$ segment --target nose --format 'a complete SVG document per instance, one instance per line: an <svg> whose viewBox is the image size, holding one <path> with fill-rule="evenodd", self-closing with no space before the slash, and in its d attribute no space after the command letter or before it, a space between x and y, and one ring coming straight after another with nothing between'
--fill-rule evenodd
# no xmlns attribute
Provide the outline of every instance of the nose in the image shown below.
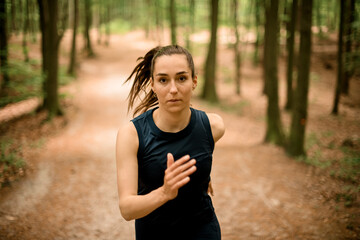
<svg viewBox="0 0 360 240"><path fill-rule="evenodd" d="M176 94L178 91L175 81L171 81L170 89L170 93L172 94Z"/></svg>

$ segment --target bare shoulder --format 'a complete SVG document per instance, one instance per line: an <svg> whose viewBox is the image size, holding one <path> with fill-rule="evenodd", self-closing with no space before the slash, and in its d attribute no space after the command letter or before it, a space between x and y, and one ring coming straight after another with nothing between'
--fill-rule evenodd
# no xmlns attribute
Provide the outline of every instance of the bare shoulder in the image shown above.
<svg viewBox="0 0 360 240"><path fill-rule="evenodd" d="M224 135L225 131L225 127L224 122L221 116L217 114L213 113L207 113L207 115L209 119L213 136L215 142L216 142Z"/></svg>
<svg viewBox="0 0 360 240"><path fill-rule="evenodd" d="M131 152L137 151L139 144L137 132L135 127L133 123L132 122L128 122L120 126L120 127L117 134L117 141L116 146L117 150L124 151L128 152L129 151L133 151Z"/></svg>

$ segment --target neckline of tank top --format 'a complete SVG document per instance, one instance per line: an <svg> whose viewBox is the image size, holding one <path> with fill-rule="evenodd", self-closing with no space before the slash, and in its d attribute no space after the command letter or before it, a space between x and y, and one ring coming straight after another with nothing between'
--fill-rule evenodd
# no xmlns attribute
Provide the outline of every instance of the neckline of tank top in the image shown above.
<svg viewBox="0 0 360 240"><path fill-rule="evenodd" d="M188 125L182 130L181 130L178 132L165 132L158 128L155 123L153 117L153 112L159 107L155 107L149 111L148 120L148 121L153 132L158 136L169 138L180 137L188 135L191 132L195 125L196 121L196 116L195 111L194 109L190 107L191 113L190 121Z"/></svg>

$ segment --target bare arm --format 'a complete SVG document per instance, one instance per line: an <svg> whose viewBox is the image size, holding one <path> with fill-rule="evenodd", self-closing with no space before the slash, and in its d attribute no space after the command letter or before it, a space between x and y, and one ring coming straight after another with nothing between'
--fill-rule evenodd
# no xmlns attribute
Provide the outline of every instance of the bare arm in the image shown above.
<svg viewBox="0 0 360 240"><path fill-rule="evenodd" d="M223 120L218 114L212 113L208 113L207 115L209 119L213 136L215 144L224 134L225 132L225 126Z"/></svg>
<svg viewBox="0 0 360 240"><path fill-rule="evenodd" d="M174 157L170 154L168 154L167 159L168 168L165 172L164 182L163 186L145 195L137 195L138 175L137 153L139 144L136 129L132 123L129 123L118 131L116 147L117 177L119 200L119 205L122 216L127 220L137 219L147 215L168 201L176 197L178 192L178 189L190 181L189 175L191 175L196 169L195 164L195 160L190 160L189 156L184 156L174 163Z"/></svg>
<svg viewBox="0 0 360 240"><path fill-rule="evenodd" d="M225 132L225 128L223 120L219 115L212 113L208 113L207 115L209 119L213 137L215 143L223 136ZM214 196L214 191L210 180L208 187L208 191L207 192L213 196Z"/></svg>

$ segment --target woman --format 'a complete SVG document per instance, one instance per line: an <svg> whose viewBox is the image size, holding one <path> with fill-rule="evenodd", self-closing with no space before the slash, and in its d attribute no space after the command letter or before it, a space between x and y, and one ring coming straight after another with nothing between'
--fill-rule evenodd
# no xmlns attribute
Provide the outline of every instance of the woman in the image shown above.
<svg viewBox="0 0 360 240"><path fill-rule="evenodd" d="M133 108L136 99L145 92L144 98L135 109L135 113L143 113L124 126L118 132L116 149L119 202L121 214L127 221L135 219L136 240L149 239L182 239L186 240L213 239L221 239L219 226L210 197L207 191L209 186L213 151L215 142L223 136L225 128L221 117L215 114L208 114L190 107L191 98L197 83L192 56L186 49L176 45L171 45L164 47L158 47L149 51L141 60L127 80L128 82L135 75L134 81L129 96L129 109Z"/></svg>

